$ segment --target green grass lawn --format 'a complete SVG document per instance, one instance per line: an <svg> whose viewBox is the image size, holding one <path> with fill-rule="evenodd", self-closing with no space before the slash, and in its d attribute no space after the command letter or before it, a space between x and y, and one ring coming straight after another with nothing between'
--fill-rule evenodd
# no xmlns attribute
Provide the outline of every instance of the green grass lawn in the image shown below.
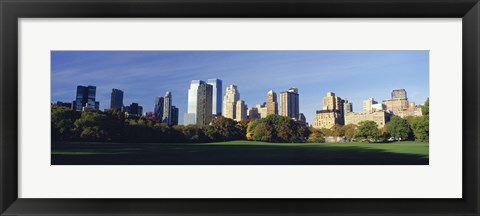
<svg viewBox="0 0 480 216"><path fill-rule="evenodd" d="M372 144L355 142L347 143L273 143L246 141L230 141L225 142L186 144L144 143L81 143L69 142L52 145L52 165L429 165L429 148L427 143L409 142L377 143Z"/></svg>

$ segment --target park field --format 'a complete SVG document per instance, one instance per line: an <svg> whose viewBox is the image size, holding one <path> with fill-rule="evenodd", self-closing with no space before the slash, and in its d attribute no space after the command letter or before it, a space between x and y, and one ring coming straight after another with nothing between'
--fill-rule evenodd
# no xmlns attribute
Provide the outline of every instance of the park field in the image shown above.
<svg viewBox="0 0 480 216"><path fill-rule="evenodd" d="M226 142L181 144L177 143L168 144L162 143L87 143L71 142L59 143L52 145L51 158L51 165L429 165L429 147L427 143L409 142L375 143L371 144L354 142L346 143L271 143L247 141L230 141Z"/></svg>

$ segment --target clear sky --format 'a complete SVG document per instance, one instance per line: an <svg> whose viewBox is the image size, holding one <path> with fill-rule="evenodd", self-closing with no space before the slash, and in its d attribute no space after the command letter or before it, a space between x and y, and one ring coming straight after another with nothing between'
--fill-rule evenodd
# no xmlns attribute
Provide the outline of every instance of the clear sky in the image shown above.
<svg viewBox="0 0 480 216"><path fill-rule="evenodd" d="M164 95L166 91L172 92L173 104L179 108L179 122L183 124L183 115L187 109L187 98L190 81L197 79L205 80L215 78L223 80L223 95L227 86L231 84L237 85L241 100L245 100L248 107L265 102L268 90L274 90L277 94L291 87L298 87L300 97L300 112L305 115L309 124L313 123L315 111L322 109L322 99L330 90L343 99L351 100L355 112L362 112L362 101L370 97L380 102L391 97L391 90L399 88L406 89L409 100L422 105L429 95L429 51L424 51L51 51L51 101L72 102L75 98L77 85L93 85L97 87L96 100L100 102L101 110L109 108L112 88L124 90L124 106L136 101L143 107L144 112L153 111L155 97Z"/></svg>

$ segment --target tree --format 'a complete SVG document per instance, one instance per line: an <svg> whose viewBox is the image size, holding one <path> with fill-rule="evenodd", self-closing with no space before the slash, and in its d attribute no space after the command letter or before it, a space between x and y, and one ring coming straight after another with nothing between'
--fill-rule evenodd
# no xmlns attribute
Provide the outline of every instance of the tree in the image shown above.
<svg viewBox="0 0 480 216"><path fill-rule="evenodd" d="M393 116L387 126L387 131L390 135L392 137L396 139L397 140L406 140L410 137L411 133L412 133L409 125L407 120L397 116Z"/></svg>
<svg viewBox="0 0 480 216"><path fill-rule="evenodd" d="M224 116L217 116L212 120L211 125L216 133L219 135L219 139L222 141L226 141L240 139L245 139L245 135L244 126L240 124L240 125L236 124L238 123L232 119L223 117Z"/></svg>
<svg viewBox="0 0 480 216"><path fill-rule="evenodd" d="M325 143L325 139L324 136L320 130L313 130L308 137L308 142L311 143Z"/></svg>
<svg viewBox="0 0 480 216"><path fill-rule="evenodd" d="M429 116L429 99L428 97L424 104L422 108L422 115L427 116Z"/></svg>
<svg viewBox="0 0 480 216"><path fill-rule="evenodd" d="M382 134L380 130L378 129L378 125L373 121L364 121L360 122L355 133L355 137L363 140L369 142L376 142L381 140L382 138Z"/></svg>
<svg viewBox="0 0 480 216"><path fill-rule="evenodd" d="M330 128L332 129L330 129L332 133L331 136L338 137L342 137L344 136L344 132L343 127L342 125L335 124L335 125Z"/></svg>
<svg viewBox="0 0 480 216"><path fill-rule="evenodd" d="M343 127L343 132L346 139L351 140L354 138L356 127L357 126L353 124L349 124L344 126Z"/></svg>
<svg viewBox="0 0 480 216"><path fill-rule="evenodd" d="M271 142L273 141L273 129L268 123L264 122L257 125L254 130L254 134L253 136L254 140L260 141Z"/></svg>
<svg viewBox="0 0 480 216"><path fill-rule="evenodd" d="M415 140L417 140L423 142L428 142L429 140L429 120L428 116L420 116L422 117L417 117L412 120L411 125L414 134Z"/></svg>
<svg viewBox="0 0 480 216"><path fill-rule="evenodd" d="M51 111L51 131L52 139L55 140L65 140L73 138L74 123L79 116L76 112L64 107L52 106Z"/></svg>
<svg viewBox="0 0 480 216"><path fill-rule="evenodd" d="M98 112L82 112L81 117L74 122L75 128L74 129L81 139L92 141L97 141L101 140L103 141L108 140L112 140L107 131L109 127L106 127L108 119L106 115Z"/></svg>

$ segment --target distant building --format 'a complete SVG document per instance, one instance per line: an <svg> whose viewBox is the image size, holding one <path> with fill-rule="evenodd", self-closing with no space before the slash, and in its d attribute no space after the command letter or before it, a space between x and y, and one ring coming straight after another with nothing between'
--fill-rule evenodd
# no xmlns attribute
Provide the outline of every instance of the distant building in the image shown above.
<svg viewBox="0 0 480 216"><path fill-rule="evenodd" d="M247 106L245 105L245 101L241 100L238 100L236 104L236 111L235 120L237 121L246 120L247 118Z"/></svg>
<svg viewBox="0 0 480 216"><path fill-rule="evenodd" d="M260 117L260 118L264 118L267 117L267 110L266 103L262 103L264 104L258 104L257 103L256 108Z"/></svg>
<svg viewBox="0 0 480 216"><path fill-rule="evenodd" d="M300 113L299 116L298 123L300 123L302 125L308 126L308 121L307 123L306 118L304 114L302 113Z"/></svg>
<svg viewBox="0 0 480 216"><path fill-rule="evenodd" d="M140 109L139 109L141 106L140 107L138 103L131 103L128 107L128 111L127 111L129 115L133 115L140 116L141 114Z"/></svg>
<svg viewBox="0 0 480 216"><path fill-rule="evenodd" d="M323 110L337 111L338 112L343 116L344 110L344 100L343 100L339 97L334 94L336 93L331 92L327 92L327 95L323 98L322 103L323 101Z"/></svg>
<svg viewBox="0 0 480 216"><path fill-rule="evenodd" d="M203 83L198 86L197 97L197 103L196 120L196 124L200 126L207 125L211 122L212 118L212 101L213 89L212 85L211 85Z"/></svg>
<svg viewBox="0 0 480 216"><path fill-rule="evenodd" d="M409 99L407 97L407 93L405 89L394 89L396 90L392 90L391 97L393 99L407 99L405 100Z"/></svg>
<svg viewBox="0 0 480 216"><path fill-rule="evenodd" d="M382 110L375 110L377 111L369 112L370 113L365 112L361 113L357 113L353 112L345 114L345 125L351 124L358 125L360 122L365 121L373 121L377 124L378 128L382 128L389 122L392 115L392 114L386 111Z"/></svg>
<svg viewBox="0 0 480 216"><path fill-rule="evenodd" d="M222 80L218 79L208 79L206 83L212 85L213 90L211 91L213 92L212 99L212 114L215 115L222 115L222 104L223 106L222 99Z"/></svg>
<svg viewBox="0 0 480 216"><path fill-rule="evenodd" d="M110 108L111 109L119 110L124 106L123 101L124 92L122 90L116 89L112 89L111 95L111 99Z"/></svg>
<svg viewBox="0 0 480 216"><path fill-rule="evenodd" d="M369 98L363 101L363 111L366 113L372 113L373 111L372 106L376 104L378 104L378 102L373 99L375 98Z"/></svg>
<svg viewBox="0 0 480 216"><path fill-rule="evenodd" d="M267 94L267 100L266 104L267 112L267 116L273 114L278 114L278 106L277 97L276 93L272 90L270 90Z"/></svg>
<svg viewBox="0 0 480 216"><path fill-rule="evenodd" d="M75 104L75 110L78 111L82 111L84 107L87 109L93 109L97 108L95 99L96 95L96 87L94 86L82 86L78 85L77 88Z"/></svg>
<svg viewBox="0 0 480 216"><path fill-rule="evenodd" d="M187 125L192 125L196 124L196 115L193 113L184 113L184 123L182 124Z"/></svg>
<svg viewBox="0 0 480 216"><path fill-rule="evenodd" d="M343 117L340 111L334 110L320 110L316 112L316 113L313 125L314 128L320 129L324 128L329 129L333 127L333 126L337 124L339 125L343 125L344 121Z"/></svg>
<svg viewBox="0 0 480 216"><path fill-rule="evenodd" d="M59 101L58 100L55 104L60 107L65 107L69 109L72 109L72 103L66 103Z"/></svg>
<svg viewBox="0 0 480 216"><path fill-rule="evenodd" d="M226 88L226 92L225 94L223 104L223 116L227 118L234 119L236 119L236 106L237 102L240 98L240 94L237 88L238 87L234 85L230 85Z"/></svg>
<svg viewBox="0 0 480 216"><path fill-rule="evenodd" d="M192 80L190 84L190 87L188 91L188 103L187 112L184 116L184 123L185 125L196 124L197 101L198 89L198 88L201 84L205 84L205 82L201 80Z"/></svg>
<svg viewBox="0 0 480 216"><path fill-rule="evenodd" d="M172 106L171 109L171 125L178 125L179 119L179 110L176 106Z"/></svg>
<svg viewBox="0 0 480 216"><path fill-rule="evenodd" d="M344 116L345 110L344 103L346 102L332 92L327 92L326 96L322 100L322 110L317 110L314 119L313 127L318 129L325 128L329 129L335 125L344 125Z"/></svg>
<svg viewBox="0 0 480 216"><path fill-rule="evenodd" d="M162 122L165 123L170 126L171 124L171 118L172 112L171 114L172 100L172 96L171 92L167 91L164 97L164 106L163 111Z"/></svg>
<svg viewBox="0 0 480 216"><path fill-rule="evenodd" d="M247 119L250 120L256 119L260 118L260 115L257 108L255 107L251 107L253 108L248 108L247 113Z"/></svg>
<svg viewBox="0 0 480 216"><path fill-rule="evenodd" d="M161 122L163 118L164 108L164 98L162 97L156 97L154 103L154 113L155 119L159 122Z"/></svg>
<svg viewBox="0 0 480 216"><path fill-rule="evenodd" d="M344 114L348 113L353 112L353 104L347 100L345 100L344 105Z"/></svg>
<svg viewBox="0 0 480 216"><path fill-rule="evenodd" d="M291 88L286 91L280 92L280 115L283 116L289 117L298 120L299 118L299 98L298 89L296 88Z"/></svg>

